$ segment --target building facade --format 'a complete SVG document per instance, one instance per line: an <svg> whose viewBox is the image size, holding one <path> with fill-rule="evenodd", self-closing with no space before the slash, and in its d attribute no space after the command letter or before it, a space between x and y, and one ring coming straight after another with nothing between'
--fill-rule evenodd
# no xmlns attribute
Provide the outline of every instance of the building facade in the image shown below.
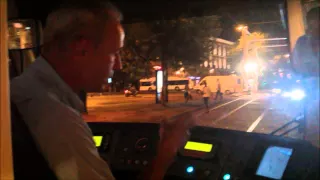
<svg viewBox="0 0 320 180"><path fill-rule="evenodd" d="M203 63L200 64L201 69L202 68L210 74L221 74L230 70L231 66L228 61L228 56L229 52L234 44L234 42L229 41L219 38L210 38L208 44L208 53L207 57L209 58L203 60Z"/></svg>

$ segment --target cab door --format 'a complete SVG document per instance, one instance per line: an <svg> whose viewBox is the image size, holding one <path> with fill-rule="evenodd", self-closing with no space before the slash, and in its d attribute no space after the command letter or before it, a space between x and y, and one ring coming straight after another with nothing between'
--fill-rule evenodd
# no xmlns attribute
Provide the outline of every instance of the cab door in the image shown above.
<svg viewBox="0 0 320 180"><path fill-rule="evenodd" d="M14 180L13 170L12 155L11 132L10 114L9 101L9 73L8 60L7 25L7 0L1 0L0 3L0 93L0 151L0 179L7 180Z"/></svg>
<svg viewBox="0 0 320 180"><path fill-rule="evenodd" d="M9 180L14 179L13 171L11 134L10 101L9 83L11 78L18 76L24 71L26 67L32 63L40 52L40 47L42 40L42 27L40 22L32 19L21 19L17 18L17 10L14 3L14 0L6 1L8 0L0 0L0 93L0 165L0 180ZM7 21L10 17L11 21Z"/></svg>

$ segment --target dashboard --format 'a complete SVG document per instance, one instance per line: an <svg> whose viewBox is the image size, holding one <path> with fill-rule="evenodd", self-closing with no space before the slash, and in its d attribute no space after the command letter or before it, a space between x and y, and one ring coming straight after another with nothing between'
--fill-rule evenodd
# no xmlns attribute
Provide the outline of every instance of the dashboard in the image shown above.
<svg viewBox="0 0 320 180"><path fill-rule="evenodd" d="M304 141L276 136L222 129L203 127L194 127L191 131L191 136L187 143L181 147L173 163L167 171L165 179L172 180L186 179L207 180L232 180L243 179L247 180L254 179L295 179L299 180L308 179L319 179L319 149ZM159 125L150 123L102 123L88 123L94 135L93 138L101 156L109 165L116 179L135 179L150 163L157 153L156 149L159 139Z"/></svg>

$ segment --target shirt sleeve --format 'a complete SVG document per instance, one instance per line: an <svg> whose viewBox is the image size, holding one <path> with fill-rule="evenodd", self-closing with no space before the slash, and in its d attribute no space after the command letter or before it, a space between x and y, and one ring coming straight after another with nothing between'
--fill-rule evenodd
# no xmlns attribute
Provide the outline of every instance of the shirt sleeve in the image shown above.
<svg viewBox="0 0 320 180"><path fill-rule="evenodd" d="M294 70L298 72L299 73L303 73L303 75L306 71L302 56L302 55L304 52L304 45L305 37L303 36L301 36L297 41L295 46L293 50L292 56L293 66Z"/></svg>
<svg viewBox="0 0 320 180"><path fill-rule="evenodd" d="M34 100L18 105L20 111L33 136L34 139L39 146L40 150L59 180L115 180L106 162L100 157L93 140L91 130L76 111L58 101L47 98L48 99Z"/></svg>

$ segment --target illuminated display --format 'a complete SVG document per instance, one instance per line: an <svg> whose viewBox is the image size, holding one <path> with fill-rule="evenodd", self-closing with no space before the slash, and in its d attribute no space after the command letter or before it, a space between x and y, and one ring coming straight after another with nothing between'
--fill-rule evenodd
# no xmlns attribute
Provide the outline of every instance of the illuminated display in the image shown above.
<svg viewBox="0 0 320 180"><path fill-rule="evenodd" d="M186 168L186 172L189 173L193 173L194 171L194 167L193 166L189 166Z"/></svg>
<svg viewBox="0 0 320 180"><path fill-rule="evenodd" d="M203 152L211 152L213 146L212 144L202 143L190 141L188 141L185 146L184 149L189 150L191 150Z"/></svg>
<svg viewBox="0 0 320 180"><path fill-rule="evenodd" d="M163 71L157 71L157 92L160 93L162 92L163 82Z"/></svg>
<svg viewBox="0 0 320 180"><path fill-rule="evenodd" d="M270 146L266 151L264 155L256 172L256 175L274 179L282 179L283 174L286 168L290 158L293 152L293 150L289 148L280 147L276 146Z"/></svg>
<svg viewBox="0 0 320 180"><path fill-rule="evenodd" d="M95 143L96 147L100 147L102 142L103 136L94 136L93 139Z"/></svg>

